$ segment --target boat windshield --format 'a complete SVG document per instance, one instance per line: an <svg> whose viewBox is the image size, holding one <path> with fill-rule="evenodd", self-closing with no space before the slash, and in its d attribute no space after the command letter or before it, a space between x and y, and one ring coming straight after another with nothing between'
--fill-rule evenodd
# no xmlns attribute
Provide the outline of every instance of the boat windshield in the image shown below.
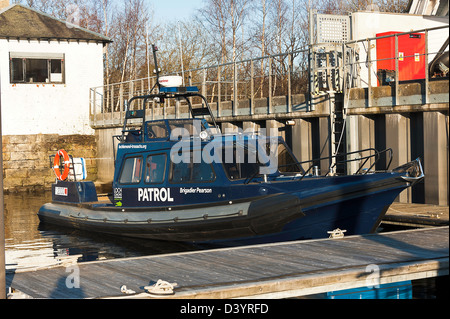
<svg viewBox="0 0 450 319"><path fill-rule="evenodd" d="M187 119L189 120L173 120L169 121L169 125L171 132L171 134L175 134L177 136L187 136L188 133L190 135L188 136L193 136L200 135L198 134L202 131L207 129L206 128L203 122L199 120L191 119Z"/></svg>
<svg viewBox="0 0 450 319"><path fill-rule="evenodd" d="M231 180L247 179L255 175L258 171L261 164L258 159L254 152L250 151L236 143L234 143L233 147L226 147L222 153L222 160L223 166L228 178Z"/></svg>
<svg viewBox="0 0 450 319"><path fill-rule="evenodd" d="M245 179L254 177L258 172L261 166L275 164L278 169L275 173L282 174L294 174L301 173L303 170L297 162L295 158L284 143L285 142L279 141L274 150L270 154L270 145L267 143L266 154L261 157L256 150L254 146L249 146L236 142L233 143L233 147L227 145L222 152L222 162L226 173L229 179L232 180ZM260 161L262 157L265 162L269 157L272 162L264 164Z"/></svg>
<svg viewBox="0 0 450 319"><path fill-rule="evenodd" d="M162 138L167 138L168 136L167 127L165 121L153 121L151 122L147 122L147 136L149 139Z"/></svg>

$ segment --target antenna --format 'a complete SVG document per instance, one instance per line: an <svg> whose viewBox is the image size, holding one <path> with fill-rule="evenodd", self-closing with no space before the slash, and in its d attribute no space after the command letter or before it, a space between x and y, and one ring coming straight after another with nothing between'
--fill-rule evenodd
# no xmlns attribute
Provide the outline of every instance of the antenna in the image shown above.
<svg viewBox="0 0 450 319"><path fill-rule="evenodd" d="M160 88L159 77L160 69L158 67L157 62L156 53L158 50L158 49L155 44L152 43L152 48L154 61L155 69L154 71L156 75L156 83L158 87L159 90Z"/></svg>
<svg viewBox="0 0 450 319"><path fill-rule="evenodd" d="M182 46L181 37L181 30L180 23L178 23L179 43L180 52L180 56L182 72L182 84L184 87L184 73L183 56Z"/></svg>
<svg viewBox="0 0 450 319"><path fill-rule="evenodd" d="M148 85L149 91L151 87L150 71L149 50L149 37L148 28L148 24L146 24L146 51L147 67Z"/></svg>

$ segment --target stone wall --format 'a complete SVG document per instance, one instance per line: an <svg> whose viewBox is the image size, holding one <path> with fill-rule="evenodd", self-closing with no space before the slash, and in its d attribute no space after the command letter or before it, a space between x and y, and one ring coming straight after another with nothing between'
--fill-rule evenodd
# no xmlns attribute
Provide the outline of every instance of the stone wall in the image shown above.
<svg viewBox="0 0 450 319"><path fill-rule="evenodd" d="M3 171L4 179L3 181L5 193L13 193L43 191L51 189L51 185L55 180L55 175L50 166L49 155L55 155L60 148L65 150L74 157L82 157L86 160L87 180L97 180L97 167L96 163L97 151L95 136L91 135L68 135L46 134L39 134L37 135L15 135L3 136L2 142L3 146Z"/></svg>

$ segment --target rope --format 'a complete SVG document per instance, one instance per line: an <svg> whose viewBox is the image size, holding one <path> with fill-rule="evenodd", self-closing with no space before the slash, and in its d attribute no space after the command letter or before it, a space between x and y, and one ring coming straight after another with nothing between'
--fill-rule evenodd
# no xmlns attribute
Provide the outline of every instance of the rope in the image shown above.
<svg viewBox="0 0 450 319"><path fill-rule="evenodd" d="M144 288L149 294L154 295L169 295L174 294L173 290L176 285L177 287L177 283L170 283L166 281L159 279L156 283L156 284L149 286L145 286Z"/></svg>

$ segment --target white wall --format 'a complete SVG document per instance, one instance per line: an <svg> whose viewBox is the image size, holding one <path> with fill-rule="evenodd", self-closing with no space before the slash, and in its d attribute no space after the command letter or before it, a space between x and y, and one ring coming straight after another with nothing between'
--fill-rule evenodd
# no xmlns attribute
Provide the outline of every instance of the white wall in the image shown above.
<svg viewBox="0 0 450 319"><path fill-rule="evenodd" d="M377 33L392 31L406 32L441 26L449 25L449 17L444 17L428 16L405 14L370 12L358 12L352 13L352 39L357 40L376 37ZM431 62L435 55L431 53L439 50L448 36L449 28L434 31L430 31L428 41L429 45L428 50L430 54L428 60ZM365 63L361 63L361 87L367 86L367 70ZM360 62L365 62L367 55L367 42L364 46L360 43ZM372 85L376 86L376 62L372 66ZM372 40L371 59L376 59L376 40Z"/></svg>
<svg viewBox="0 0 450 319"><path fill-rule="evenodd" d="M58 134L63 135L78 134L93 135L94 132L89 125L89 88L103 85L103 44L82 42L53 41L21 40L10 40L0 39L0 64L2 111L2 135L45 134ZM65 84L34 84L22 83L10 84L9 57L9 52L65 53Z"/></svg>

